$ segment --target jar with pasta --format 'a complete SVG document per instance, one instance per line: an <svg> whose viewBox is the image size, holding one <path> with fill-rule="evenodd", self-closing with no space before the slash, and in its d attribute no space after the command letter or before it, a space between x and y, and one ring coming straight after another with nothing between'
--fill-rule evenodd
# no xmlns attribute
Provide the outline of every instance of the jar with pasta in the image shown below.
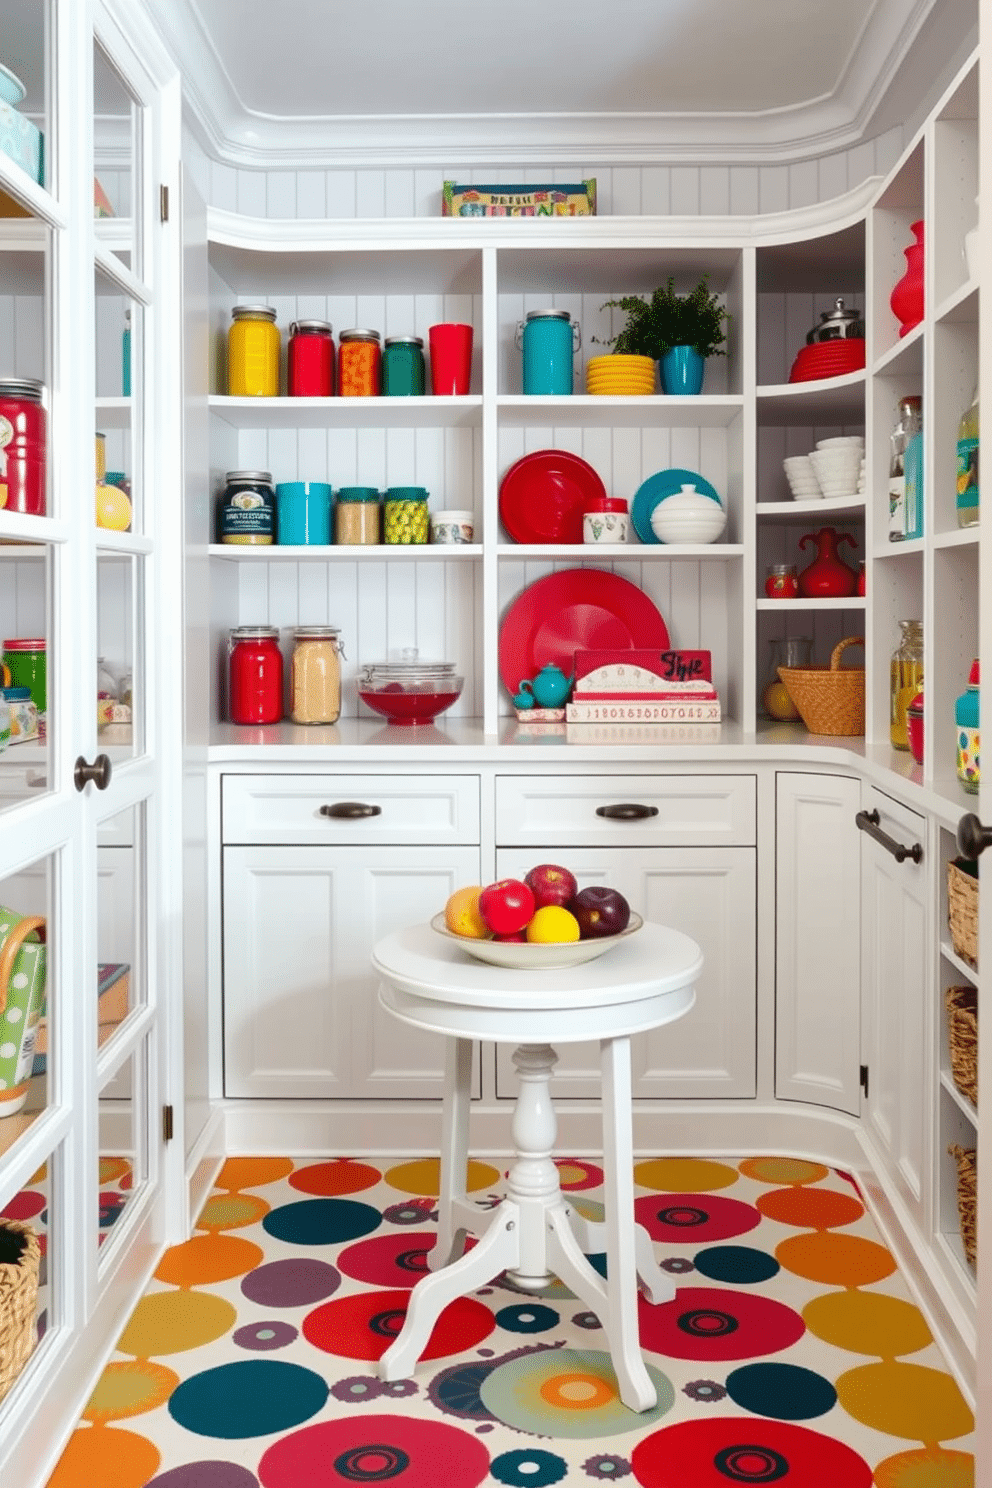
<svg viewBox="0 0 992 1488"><path fill-rule="evenodd" d="M291 661L290 700L291 719L295 724L334 724L340 715L341 683L339 628L327 626L301 626L294 630L294 646Z"/></svg>

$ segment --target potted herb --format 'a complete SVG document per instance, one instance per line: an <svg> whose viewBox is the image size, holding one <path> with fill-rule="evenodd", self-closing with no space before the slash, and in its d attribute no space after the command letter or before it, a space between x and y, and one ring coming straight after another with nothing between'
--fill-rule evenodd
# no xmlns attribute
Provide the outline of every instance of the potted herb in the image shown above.
<svg viewBox="0 0 992 1488"><path fill-rule="evenodd" d="M708 287L708 276L704 275L694 289L684 296L675 293L674 280L671 276L665 285L657 287L649 300L635 294L608 301L601 308L621 309L628 317L625 326L610 342L616 354L647 356L658 361L663 391L670 393L698 393L702 386L705 359L712 355L725 355L727 311Z"/></svg>

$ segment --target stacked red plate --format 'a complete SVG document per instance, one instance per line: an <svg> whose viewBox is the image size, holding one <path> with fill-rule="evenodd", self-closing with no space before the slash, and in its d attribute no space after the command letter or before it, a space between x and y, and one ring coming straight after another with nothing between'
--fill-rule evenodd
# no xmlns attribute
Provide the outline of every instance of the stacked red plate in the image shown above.
<svg viewBox="0 0 992 1488"><path fill-rule="evenodd" d="M865 342L863 338L850 337L807 344L802 347L795 358L789 377L789 383L842 376L861 370L865 365Z"/></svg>

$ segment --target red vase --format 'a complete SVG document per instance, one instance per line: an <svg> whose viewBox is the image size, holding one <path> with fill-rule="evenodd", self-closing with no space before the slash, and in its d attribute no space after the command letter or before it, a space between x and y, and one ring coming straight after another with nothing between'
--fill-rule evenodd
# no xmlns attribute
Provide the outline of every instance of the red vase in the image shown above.
<svg viewBox="0 0 992 1488"><path fill-rule="evenodd" d="M905 274L895 285L890 296L890 306L900 325L900 337L904 336L924 318L924 245L923 240L924 222L920 220L910 225L917 242L904 250L907 266Z"/></svg>
<svg viewBox="0 0 992 1488"><path fill-rule="evenodd" d="M798 576L799 591L805 597L849 597L855 593L856 573L838 557L837 548L844 543L856 548L856 541L846 532L839 533L835 528L827 526L820 529L814 534L806 534L800 539L799 546L801 550L811 543L816 546L817 556Z"/></svg>

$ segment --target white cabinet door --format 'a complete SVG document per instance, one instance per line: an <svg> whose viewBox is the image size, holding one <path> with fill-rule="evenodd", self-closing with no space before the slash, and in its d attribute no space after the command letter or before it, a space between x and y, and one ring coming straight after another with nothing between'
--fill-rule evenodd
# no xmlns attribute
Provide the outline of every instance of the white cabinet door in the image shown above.
<svg viewBox="0 0 992 1488"><path fill-rule="evenodd" d="M403 1026L380 1007L368 956L380 937L410 923L429 919L458 886L479 881L480 864L478 847L388 847L366 848L257 845L224 849L224 971L225 1095L232 1097L315 1098L340 1097L437 1097L443 1091L444 1039Z"/></svg>
<svg viewBox="0 0 992 1488"><path fill-rule="evenodd" d="M924 1227L931 1126L927 1051L931 1040L927 992L929 959L926 863L917 864L909 856L900 862L880 842L862 834L863 929L862 938L868 1091L862 1113L870 1134L898 1192L919 1223ZM878 830L905 847L926 843L926 820L875 789L865 791L865 809L878 812Z"/></svg>
<svg viewBox="0 0 992 1488"><path fill-rule="evenodd" d="M861 1015L860 960L860 836L854 820L861 803L861 783L851 777L780 771L776 783L776 1096L834 1107L857 1116L860 1110Z"/></svg>
<svg viewBox="0 0 992 1488"><path fill-rule="evenodd" d="M676 1023L636 1037L632 1043L634 1097L717 1098L754 1096L756 1075L755 856L753 848L723 847L698 849L660 848L655 849L571 848L558 858L575 873L580 885L607 884L623 893L634 910L648 919L680 929L698 941L705 961L693 1010ZM556 1096L597 1097L600 1090L598 1045L561 1044L554 1088ZM497 876L520 876L538 861L533 849L500 849L497 854ZM514 1096L517 1083L508 1046L499 1046L497 1060L497 1095Z"/></svg>

